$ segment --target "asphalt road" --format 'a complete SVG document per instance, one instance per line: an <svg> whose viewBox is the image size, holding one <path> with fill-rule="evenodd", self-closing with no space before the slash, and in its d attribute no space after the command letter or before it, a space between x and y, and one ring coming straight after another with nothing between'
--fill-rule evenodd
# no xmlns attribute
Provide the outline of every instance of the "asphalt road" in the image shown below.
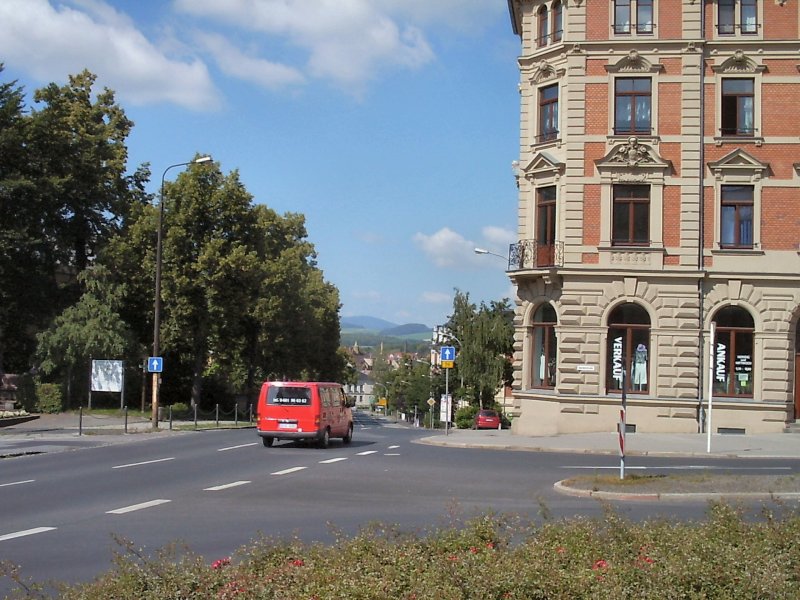
<svg viewBox="0 0 800 600"><path fill-rule="evenodd" d="M619 463L613 456L536 453L440 447L413 443L430 432L388 424L361 414L358 419L353 443L346 446L336 439L326 451L283 441L265 449L252 429L204 431L164 436L133 436L125 443L74 451L21 456L0 461L0 557L21 566L23 575L39 581L87 581L110 567L113 552L120 549L113 536L129 540L148 555L173 542L183 543L209 561L228 556L260 534L280 538L296 536L305 541L331 542L339 531L351 535L370 522L397 524L406 531L459 523L459 519L490 510L542 519L542 508L553 517L601 516L607 505L594 499L563 496L553 489L554 482L578 474L613 470ZM640 458L630 468L695 471L707 463L717 469L734 468L741 473L780 469L788 474L800 472L799 460L717 460ZM706 501L678 503L627 502L616 505L619 513L633 519L656 518L700 519L706 512ZM11 582L0 577L0 595L8 592Z"/></svg>

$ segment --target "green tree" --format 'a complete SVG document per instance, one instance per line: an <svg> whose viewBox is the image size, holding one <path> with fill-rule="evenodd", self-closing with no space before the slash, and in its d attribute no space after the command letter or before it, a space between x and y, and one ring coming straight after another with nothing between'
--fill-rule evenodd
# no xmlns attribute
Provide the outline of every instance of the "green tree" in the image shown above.
<svg viewBox="0 0 800 600"><path fill-rule="evenodd" d="M513 351L513 312L507 299L487 305L482 302L479 308L469 300L469 295L456 290L452 314L446 327L459 342L456 370L457 375L463 386L460 392L461 396L482 407L491 405L498 386L510 383L510 364Z"/></svg>
<svg viewBox="0 0 800 600"><path fill-rule="evenodd" d="M38 335L38 357L41 362L40 369L44 375L60 375L65 384L67 405L74 406L77 399L85 397L87 380L92 358L105 359L119 359L129 355L134 342L131 332L116 310L120 305L124 290L108 282L104 268L98 267L80 274L79 279L86 287L78 302L68 308L56 318L50 328Z"/></svg>
<svg viewBox="0 0 800 600"><path fill-rule="evenodd" d="M24 96L14 83L0 85L0 209L4 215L11 215L0 228L0 272L4 287L0 312L0 360L17 371L30 366L35 348L35 333L46 328L55 316L77 301L82 291L77 276L93 263L102 247L121 225L136 199L142 198L143 173L126 176L127 149L125 143L132 126L110 90L105 90L93 98L94 75L85 71L71 78L65 87L52 84L35 92L34 99L40 106L24 114Z"/></svg>

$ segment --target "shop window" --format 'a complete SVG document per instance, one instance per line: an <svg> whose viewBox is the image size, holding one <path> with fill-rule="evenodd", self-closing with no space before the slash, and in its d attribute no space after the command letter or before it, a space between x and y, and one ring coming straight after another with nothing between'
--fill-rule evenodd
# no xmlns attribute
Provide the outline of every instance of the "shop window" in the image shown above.
<svg viewBox="0 0 800 600"><path fill-rule="evenodd" d="M713 350L713 390L715 396L753 397L754 350L754 323L751 315L744 308L731 306L721 309L715 316L716 329Z"/></svg>
<svg viewBox="0 0 800 600"><path fill-rule="evenodd" d="M609 318L607 348L607 387L610 392L621 392L624 385L627 392L638 393L647 393L649 389L649 376L650 320L647 311L636 303L625 303L614 309Z"/></svg>
<svg viewBox="0 0 800 600"><path fill-rule="evenodd" d="M557 322L555 309L549 304L542 304L536 310L533 316L532 329L533 346L532 377L532 386L536 388L553 388L555 384L557 359L557 344L555 330L555 326Z"/></svg>
<svg viewBox="0 0 800 600"><path fill-rule="evenodd" d="M615 83L615 121L614 130L617 135L629 134L650 135L651 131L651 109L652 103L650 78L616 78Z"/></svg>
<svg viewBox="0 0 800 600"><path fill-rule="evenodd" d="M621 184L613 186L612 245L649 245L650 185L633 185Z"/></svg>
<svg viewBox="0 0 800 600"><path fill-rule="evenodd" d="M753 248L753 223L754 203L753 186L747 185L722 185L720 189L721 198L720 215L720 248L740 248L749 249Z"/></svg>

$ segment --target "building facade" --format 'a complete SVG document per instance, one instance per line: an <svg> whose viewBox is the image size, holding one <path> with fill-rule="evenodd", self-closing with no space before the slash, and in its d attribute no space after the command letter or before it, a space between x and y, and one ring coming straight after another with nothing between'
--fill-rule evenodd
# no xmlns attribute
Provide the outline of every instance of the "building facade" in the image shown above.
<svg viewBox="0 0 800 600"><path fill-rule="evenodd" d="M629 429L644 432L779 432L800 414L798 387L800 291L800 8L799 0L508 0L513 32L520 37L520 155L515 167L519 191L518 238L509 253L509 274L517 289L513 432L538 435L616 430L624 387Z"/></svg>

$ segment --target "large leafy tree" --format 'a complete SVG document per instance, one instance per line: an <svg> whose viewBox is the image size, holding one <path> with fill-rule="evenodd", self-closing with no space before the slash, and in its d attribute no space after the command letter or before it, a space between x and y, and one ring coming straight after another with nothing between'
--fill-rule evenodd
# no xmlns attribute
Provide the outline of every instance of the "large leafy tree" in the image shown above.
<svg viewBox="0 0 800 600"><path fill-rule="evenodd" d="M483 406L491 405L498 386L508 383L511 375L510 368L511 357L513 350L513 312L507 299L489 304L482 303L479 307L470 301L469 294L456 290L453 307L453 312L447 324L447 330L451 332L458 341L458 355L456 363L457 375L463 386L460 394L471 402Z"/></svg>
<svg viewBox="0 0 800 600"><path fill-rule="evenodd" d="M137 200L144 201L143 184L147 174L140 170L130 176L126 175L127 149L125 143L132 126L109 89L94 95L95 76L86 71L70 78L66 86L52 84L34 93L37 106L25 114L22 90L11 84L0 84L0 207L4 221L0 229L0 274L3 278L4 288L0 313L0 359L7 368L22 370L31 366L36 331L44 330L55 316L77 301L82 291L77 276L91 265L100 249L119 228Z"/></svg>

